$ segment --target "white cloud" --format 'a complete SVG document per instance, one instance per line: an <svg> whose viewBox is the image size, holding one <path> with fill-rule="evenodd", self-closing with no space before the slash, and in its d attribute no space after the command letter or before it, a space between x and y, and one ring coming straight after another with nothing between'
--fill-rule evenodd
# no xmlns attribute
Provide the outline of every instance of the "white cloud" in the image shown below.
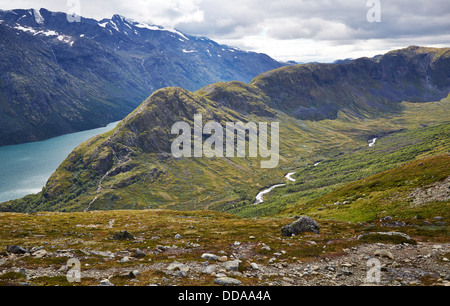
<svg viewBox="0 0 450 306"><path fill-rule="evenodd" d="M182 31L189 34L207 36L221 43L229 43L238 47L265 53L280 60L292 59L299 61L328 61L340 58L355 57L361 55L375 55L387 50L410 45L449 46L450 42L446 34L450 28L450 0L381 0L381 23L369 23L366 18L368 8L366 0L186 0L81 0L81 16L100 19L118 14L144 22L177 28ZM66 0L15 0L0 0L0 9L23 8L37 8L44 7L50 10L67 11Z"/></svg>

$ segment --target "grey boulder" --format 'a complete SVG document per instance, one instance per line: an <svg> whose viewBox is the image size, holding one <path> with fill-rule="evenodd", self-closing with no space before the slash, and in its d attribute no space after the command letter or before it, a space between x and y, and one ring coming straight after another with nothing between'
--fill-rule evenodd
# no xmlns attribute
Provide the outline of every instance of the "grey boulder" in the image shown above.
<svg viewBox="0 0 450 306"><path fill-rule="evenodd" d="M287 237L300 234L306 232L310 232L314 233L319 234L320 228L318 224L315 220L310 217L306 216L303 216L298 219L292 223L287 225L282 228L282 236Z"/></svg>

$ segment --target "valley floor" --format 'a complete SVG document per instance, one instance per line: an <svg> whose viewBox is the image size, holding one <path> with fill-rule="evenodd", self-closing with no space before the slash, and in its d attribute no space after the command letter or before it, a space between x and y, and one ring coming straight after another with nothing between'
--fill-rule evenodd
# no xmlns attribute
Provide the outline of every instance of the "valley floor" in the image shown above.
<svg viewBox="0 0 450 306"><path fill-rule="evenodd" d="M438 216L428 220L392 220L388 223L380 221L359 224L324 220L317 220L320 226L320 234L307 233L293 237L281 237L281 227L292 222L293 218L260 218L246 219L210 211L198 212L180 212L156 210L142 211L120 211L77 213L0 214L0 285L74 285L89 286L93 285L170 286L174 285L205 286L225 284L251 286L306 286L373 285L394 286L398 285L421 286L450 284L450 239L448 221ZM411 244L387 239L365 241L357 239L361 234L370 232L399 232L407 234L413 239ZM70 258L79 259L81 266L81 283L68 283L66 275L73 268L66 265ZM124 230L135 236L130 240L118 240L112 238ZM367 282L366 277L380 270L380 282ZM372 270L372 259L380 263L379 270ZM11 249L11 245L19 246L15 251Z"/></svg>

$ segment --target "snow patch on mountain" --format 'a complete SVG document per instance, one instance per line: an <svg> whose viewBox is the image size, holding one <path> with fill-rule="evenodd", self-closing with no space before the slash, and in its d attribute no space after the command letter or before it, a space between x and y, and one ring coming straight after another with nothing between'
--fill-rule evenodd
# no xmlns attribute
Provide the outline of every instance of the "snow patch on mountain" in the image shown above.
<svg viewBox="0 0 450 306"><path fill-rule="evenodd" d="M44 19L38 10L32 9L31 12L32 10L32 15L33 15L37 24L42 25L43 25L45 20Z"/></svg>
<svg viewBox="0 0 450 306"><path fill-rule="evenodd" d="M69 36L65 35L63 35L55 31L51 30L37 30L33 28L18 25L13 27L15 29L23 32L32 34L34 36L41 35L49 37L55 37L60 41L68 44L73 47L74 42L73 38Z"/></svg>
<svg viewBox="0 0 450 306"><path fill-rule="evenodd" d="M184 34L175 29L171 28L163 27L161 26L151 25L144 23L140 22L132 21L132 24L136 27L143 29L146 29L154 31L165 31L170 32L176 34L181 37L185 40L190 40Z"/></svg>
<svg viewBox="0 0 450 306"><path fill-rule="evenodd" d="M51 30L38 30L28 27L18 25L13 27L15 28L13 29L21 30L19 31L30 33L34 35L34 36L38 35L51 36L57 36L60 34L56 32Z"/></svg>

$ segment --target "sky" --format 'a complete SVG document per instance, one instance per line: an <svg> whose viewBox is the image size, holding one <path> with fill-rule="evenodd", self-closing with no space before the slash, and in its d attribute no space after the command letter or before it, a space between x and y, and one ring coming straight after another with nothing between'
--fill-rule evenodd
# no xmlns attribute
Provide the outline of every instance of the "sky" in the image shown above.
<svg viewBox="0 0 450 306"><path fill-rule="evenodd" d="M366 56L370 57L412 45L435 47L450 47L450 0L444 0L66 0L0 0L0 9L5 10L19 8L45 8L49 10L69 13L100 20L118 14L138 21L175 28L187 34L205 36L221 43L251 51L265 53L279 61L314 62L332 62L337 59L356 58Z"/></svg>

